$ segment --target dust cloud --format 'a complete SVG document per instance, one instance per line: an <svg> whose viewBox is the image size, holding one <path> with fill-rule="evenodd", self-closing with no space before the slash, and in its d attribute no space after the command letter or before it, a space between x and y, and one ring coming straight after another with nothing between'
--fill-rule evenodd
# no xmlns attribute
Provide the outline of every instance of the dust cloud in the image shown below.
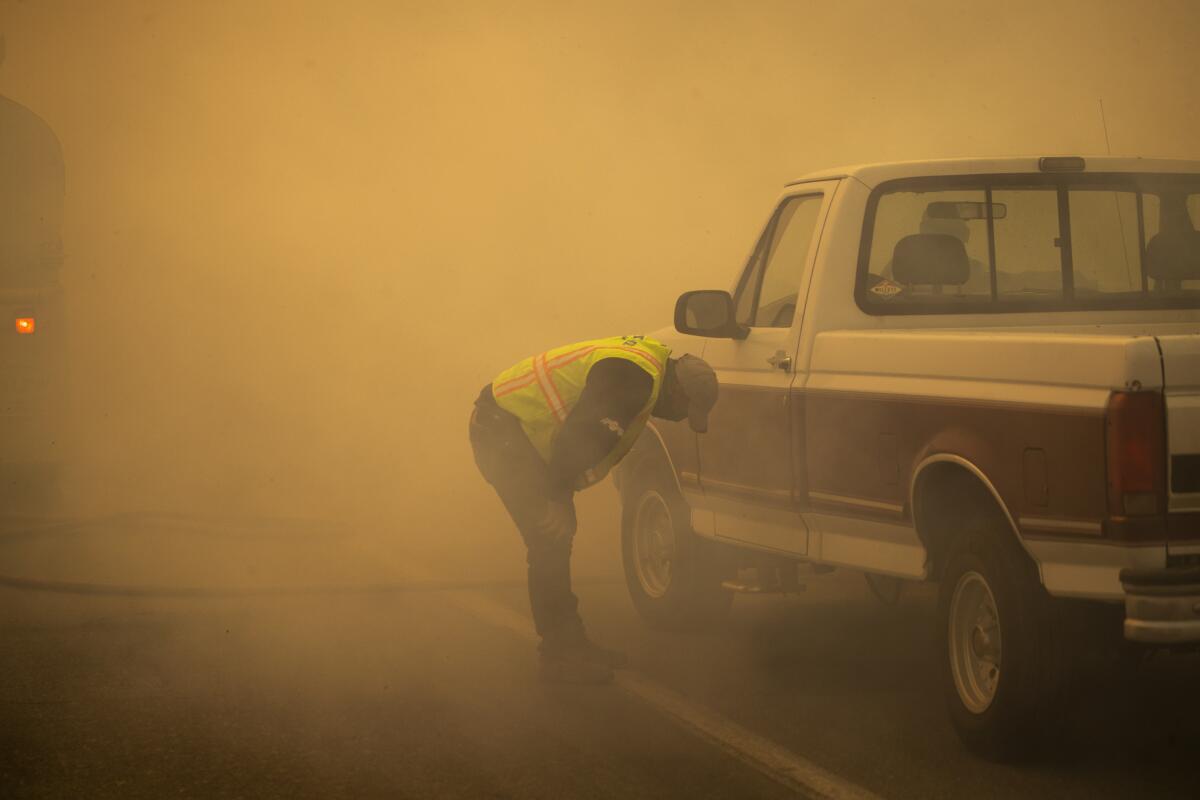
<svg viewBox="0 0 1200 800"><path fill-rule="evenodd" d="M67 796L130 796L126 775L151 797L191 786L202 796L369 795L344 765L411 787L410 760L440 769L415 796L444 796L489 757L498 763L489 779L524 797L529 773L595 755L597 775L619 763L661 780L707 782L726 762L671 749L667 723L602 697L546 698L527 689L530 647L503 632L464 634L444 602L348 593L249 602L242 595L198 603L170 591L351 587L425 578L511 580L511 607L520 608L525 553L498 500L475 471L465 430L479 387L517 359L562 343L667 326L678 292L730 285L783 183L806 172L845 163L982 155L1113 153L1200 159L1199 20L1194 2L862 2L434 2L271 0L205 2L0 1L0 94L39 114L60 139L66 167L63 284L66 365L58 448L63 475L55 517L96 519L89 529L5 540L2 571L43 579L161 588L167 598L88 598L4 590L5 676L4 775ZM871 646L849 637L820 605L758 612L769 623L728 642L677 639L656 654L684 665L694 691L750 696L736 668L788 691L829 691L830 703L855 703L858 647L879 663L872 690L930 670L885 646L924 623L866 622ZM581 495L575 575L612 582L612 598L622 597L614 490L609 483ZM564 719L617 720L605 739L566 755L554 727ZM456 796L507 795L485 782ZM858 718L877 716L870 691ZM807 624L804 642L784 632Z"/></svg>
<svg viewBox="0 0 1200 800"><path fill-rule="evenodd" d="M67 169L64 284L70 383L62 435L64 514L99 514L132 510L357 520L376 527L388 542L520 565L520 547L498 503L474 471L464 430L478 388L515 359L558 343L668 325L674 297L684 289L729 285L782 183L802 173L835 164L944 156L1104 152L1107 145L1097 102L1103 98L1114 153L1197 158L1200 108L1187 101L1200 65L1192 3L852 2L516 4L356 2L49 2L2 4L7 58L0 70L0 92L44 117L61 141ZM611 488L582 497L582 549L613 550Z"/></svg>

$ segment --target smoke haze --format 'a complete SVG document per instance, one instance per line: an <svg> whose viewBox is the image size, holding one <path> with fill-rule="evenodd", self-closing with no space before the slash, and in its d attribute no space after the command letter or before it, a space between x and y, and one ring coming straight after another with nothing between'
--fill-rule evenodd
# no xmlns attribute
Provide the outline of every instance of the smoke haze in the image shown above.
<svg viewBox="0 0 1200 800"><path fill-rule="evenodd" d="M843 163L972 155L1099 153L1107 148L1097 100L1103 99L1114 153L1196 158L1200 108L1187 101L1200 61L1193 44L1199 27L1192 3L665 3L653 4L280 2L180 4L127 1L3 3L7 58L0 70L0 91L41 115L61 138L67 169L65 292L70 339L70 415L61 441L67 466L65 502L80 512L145 509L390 519L415 539L505 522L471 463L464 424L477 388L514 360L565 341L662 327L680 290L730 284L783 182L807 171Z"/></svg>
<svg viewBox="0 0 1200 800"><path fill-rule="evenodd" d="M0 93L42 117L61 141L67 177L61 279L67 356L59 437L62 524L0 512L0 714L0 794L31 796L791 797L759 769L790 751L892 797L1192 795L1196 734L1195 657L1134 691L1126 671L1082 703L1065 763L1022 771L968 757L940 708L932 584L907 583L902 603L879 605L852 569L817 578L803 598L741 596L733 623L716 632L657 632L637 619L623 580L617 498L610 482L580 495L573 568L591 635L629 652L637 677L607 691L547 691L537 682L520 537L473 463L466 422L480 387L518 359L571 341L664 328L683 290L731 287L786 181L837 164L971 156L1113 154L1200 159L1200 17L1195 0L614 2L319 0L0 0ZM681 707L740 721L732 740L778 741L758 763L677 728ZM22 579L102 584L53 592L13 590ZM471 592L428 590L434 581L472 583Z"/></svg>

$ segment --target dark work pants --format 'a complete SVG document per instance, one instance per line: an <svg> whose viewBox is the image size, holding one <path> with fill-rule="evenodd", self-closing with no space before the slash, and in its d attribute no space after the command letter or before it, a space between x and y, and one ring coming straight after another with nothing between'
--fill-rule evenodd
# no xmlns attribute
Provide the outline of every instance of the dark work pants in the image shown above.
<svg viewBox="0 0 1200 800"><path fill-rule="evenodd" d="M529 599L536 631L542 637L541 652L550 654L571 648L585 640L584 628L577 610L578 602L571 588L570 557L576 522L574 505L571 496L552 500L546 465L524 433L517 418L497 406L489 396L478 400L470 420L469 435L476 463L483 477L493 486L523 538L527 551ZM553 501L563 505L567 513L566 524L550 532L545 527L548 508Z"/></svg>

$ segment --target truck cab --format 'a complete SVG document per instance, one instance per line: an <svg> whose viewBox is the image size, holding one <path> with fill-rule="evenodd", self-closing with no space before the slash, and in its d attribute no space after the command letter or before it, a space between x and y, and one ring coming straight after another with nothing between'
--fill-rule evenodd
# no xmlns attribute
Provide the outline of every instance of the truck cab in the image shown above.
<svg viewBox="0 0 1200 800"><path fill-rule="evenodd" d="M855 568L880 580L939 582L945 694L951 717L967 744L995 753L1022 741L1063 679L1048 666L1073 645L1058 619L1063 600L1084 601L1102 615L1123 612L1124 637L1151 646L1200 642L1200 181L1200 162L1100 157L1031 157L876 164L821 172L788 185L730 288L690 291L677 300L674 328L656 333L676 351L703 356L719 374L720 397L705 435L660 422L622 467L627 574L636 605L654 622L695 621L696 608L723 609L719 598L741 585L728 574L739 565L771 563ZM638 577L647 552L656 553L676 581L651 586ZM647 537L637 526L657 528L669 545L636 549Z"/></svg>

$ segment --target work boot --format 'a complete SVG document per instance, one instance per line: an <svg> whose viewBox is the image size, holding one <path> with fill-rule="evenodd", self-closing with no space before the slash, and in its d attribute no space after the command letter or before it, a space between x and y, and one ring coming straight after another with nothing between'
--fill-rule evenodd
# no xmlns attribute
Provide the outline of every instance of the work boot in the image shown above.
<svg viewBox="0 0 1200 800"><path fill-rule="evenodd" d="M613 680L613 671L609 666L589 660L583 656L581 650L549 654L543 653L540 657L540 678L543 682L564 684L593 685L609 683Z"/></svg>

